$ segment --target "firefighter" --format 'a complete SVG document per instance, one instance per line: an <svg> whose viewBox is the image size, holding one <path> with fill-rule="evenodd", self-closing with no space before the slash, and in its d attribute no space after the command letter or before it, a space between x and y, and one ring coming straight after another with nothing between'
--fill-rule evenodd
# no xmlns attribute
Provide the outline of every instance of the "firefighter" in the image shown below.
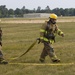
<svg viewBox="0 0 75 75"><path fill-rule="evenodd" d="M63 37L64 37L64 33L59 29L56 23L57 17L57 15L53 13L54 14L50 14L49 20L45 22L42 26L40 30L40 38L41 42L45 45L44 46L43 50L40 56L40 59L38 59L42 62L46 61L45 60L45 58L48 54L50 58L51 58L52 62L60 62L60 59L58 58L57 57L52 46L52 45L55 41L55 37L57 33L59 35Z"/></svg>
<svg viewBox="0 0 75 75"><path fill-rule="evenodd" d="M2 31L0 26L0 64L7 64L9 62L5 61L5 59L3 58L2 47Z"/></svg>

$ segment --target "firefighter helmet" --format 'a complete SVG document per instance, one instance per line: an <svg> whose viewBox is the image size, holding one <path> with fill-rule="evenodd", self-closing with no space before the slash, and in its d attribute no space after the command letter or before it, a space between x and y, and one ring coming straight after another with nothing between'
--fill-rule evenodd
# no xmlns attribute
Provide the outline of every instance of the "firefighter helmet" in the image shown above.
<svg viewBox="0 0 75 75"><path fill-rule="evenodd" d="M50 18L55 19L57 19L57 15L55 14L50 14Z"/></svg>

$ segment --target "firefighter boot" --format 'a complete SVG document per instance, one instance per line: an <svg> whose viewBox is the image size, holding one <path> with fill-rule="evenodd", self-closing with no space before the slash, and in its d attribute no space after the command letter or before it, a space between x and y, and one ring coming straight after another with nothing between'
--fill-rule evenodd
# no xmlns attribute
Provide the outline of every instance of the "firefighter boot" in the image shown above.
<svg viewBox="0 0 75 75"><path fill-rule="evenodd" d="M59 61L60 63L60 59L59 59L55 56L51 58L52 62L58 63Z"/></svg>
<svg viewBox="0 0 75 75"><path fill-rule="evenodd" d="M0 58L0 64L8 64L8 63L4 58Z"/></svg>
<svg viewBox="0 0 75 75"><path fill-rule="evenodd" d="M2 52L0 50L0 64L8 64L8 62L4 60Z"/></svg>

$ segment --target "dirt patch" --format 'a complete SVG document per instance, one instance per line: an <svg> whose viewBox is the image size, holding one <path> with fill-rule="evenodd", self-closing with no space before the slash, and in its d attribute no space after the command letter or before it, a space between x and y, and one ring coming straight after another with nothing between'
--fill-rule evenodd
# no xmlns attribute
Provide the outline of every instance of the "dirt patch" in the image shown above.
<svg viewBox="0 0 75 75"><path fill-rule="evenodd" d="M2 23L44 23L46 21L44 20L13 20L9 21L0 21ZM63 19L65 20L61 19L56 21L59 22L75 22L75 19Z"/></svg>

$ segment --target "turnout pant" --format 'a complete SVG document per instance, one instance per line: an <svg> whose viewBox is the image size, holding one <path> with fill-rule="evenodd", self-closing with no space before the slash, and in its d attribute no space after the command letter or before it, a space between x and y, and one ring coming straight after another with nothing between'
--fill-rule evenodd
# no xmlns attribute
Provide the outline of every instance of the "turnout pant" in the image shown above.
<svg viewBox="0 0 75 75"><path fill-rule="evenodd" d="M2 50L2 43L0 41L0 61L3 60L3 54L1 50Z"/></svg>
<svg viewBox="0 0 75 75"><path fill-rule="evenodd" d="M55 54L54 50L50 43L46 42L44 42L44 47L40 57L41 59L45 60L45 58L48 54L50 58L53 59L53 58L56 59L57 57Z"/></svg>

